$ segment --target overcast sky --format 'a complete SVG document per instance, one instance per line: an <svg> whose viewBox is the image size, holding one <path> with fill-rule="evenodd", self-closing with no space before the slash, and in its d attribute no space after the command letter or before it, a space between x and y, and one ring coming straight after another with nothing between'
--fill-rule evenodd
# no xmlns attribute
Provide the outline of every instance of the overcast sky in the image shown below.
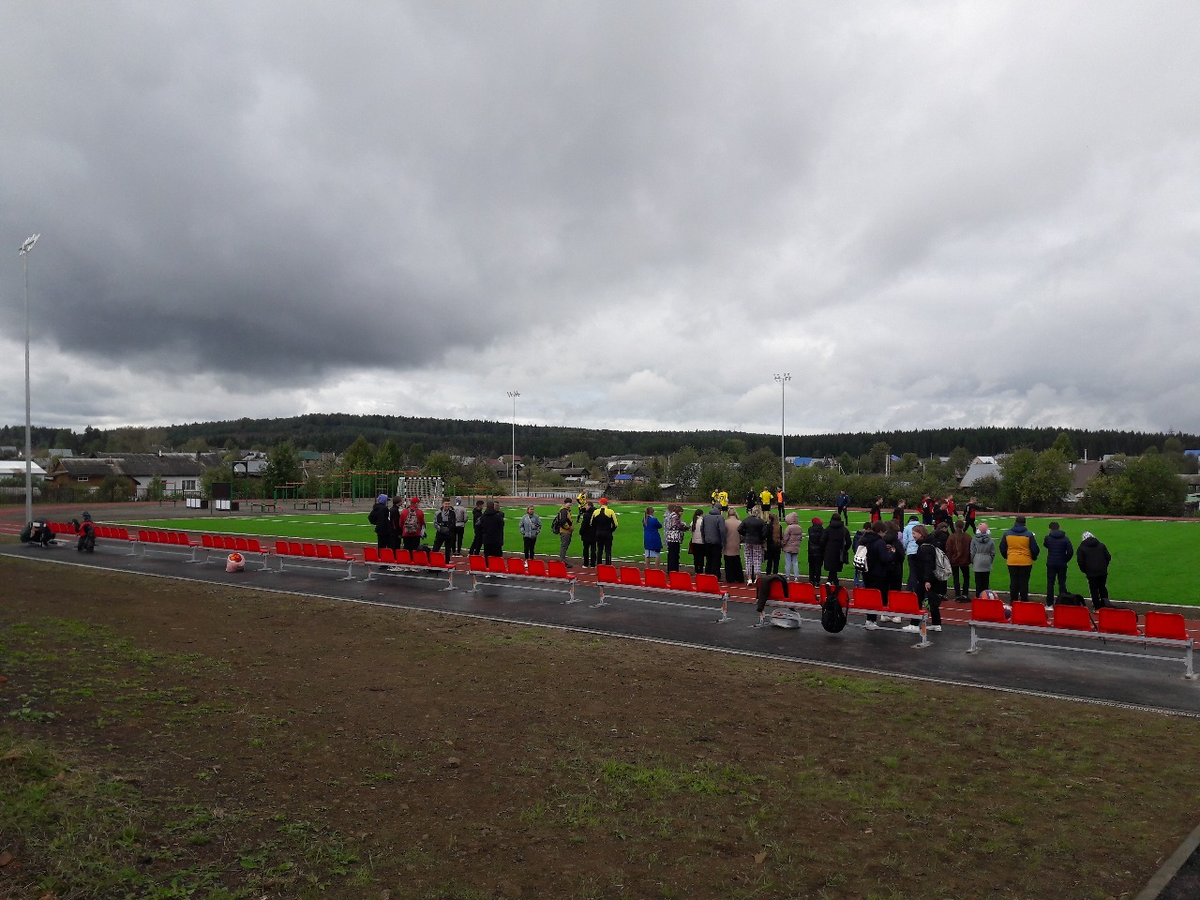
<svg viewBox="0 0 1200 900"><path fill-rule="evenodd" d="M782 391L772 375L785 372L788 433L996 424L1200 431L1200 2L765 2L634 0L547 2L57 2L3 3L0 30L0 423L24 424L24 277L18 247L33 232L42 236L29 258L34 424L78 429L329 412L510 420L515 389L517 422L635 429L722 428L779 433Z"/></svg>

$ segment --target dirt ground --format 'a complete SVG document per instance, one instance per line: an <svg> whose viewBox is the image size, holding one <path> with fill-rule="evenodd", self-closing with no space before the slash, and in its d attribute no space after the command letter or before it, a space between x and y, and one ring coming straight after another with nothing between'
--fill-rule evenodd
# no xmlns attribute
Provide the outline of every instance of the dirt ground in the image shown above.
<svg viewBox="0 0 1200 900"><path fill-rule="evenodd" d="M99 811L96 786L120 788L117 835L107 845L70 848L49 840L78 810L0 832L0 897L335 897L339 898L686 897L1131 897L1191 828L1200 792L1191 759L1200 727L1195 720L867 678L684 649L287 595L0 559L0 758L12 765L49 746L62 761L45 769L46 784Z"/></svg>

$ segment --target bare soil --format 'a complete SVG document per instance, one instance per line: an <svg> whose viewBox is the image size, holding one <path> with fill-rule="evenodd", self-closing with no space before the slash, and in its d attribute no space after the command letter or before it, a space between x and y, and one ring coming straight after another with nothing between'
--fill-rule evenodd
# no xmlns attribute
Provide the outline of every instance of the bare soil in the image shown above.
<svg viewBox="0 0 1200 900"><path fill-rule="evenodd" d="M1120 898L1134 895L1193 826L1200 789L1194 762L1200 721L903 681L850 677L805 666L430 614L0 558L0 759L0 783L16 793L16 764L49 746L61 761L39 777L94 811L96 785L119 786L122 829L103 849L108 882L85 863L89 848L52 841L71 816L36 824L0 813L0 897L207 897L450 898L537 897Z"/></svg>

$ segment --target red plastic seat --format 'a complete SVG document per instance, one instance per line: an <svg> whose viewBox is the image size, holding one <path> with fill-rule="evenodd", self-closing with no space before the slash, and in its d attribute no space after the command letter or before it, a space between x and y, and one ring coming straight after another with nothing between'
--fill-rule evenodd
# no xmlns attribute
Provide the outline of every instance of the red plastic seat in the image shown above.
<svg viewBox="0 0 1200 900"><path fill-rule="evenodd" d="M209 534L202 534L202 546L207 549L220 549L216 546L214 536Z"/></svg>
<svg viewBox="0 0 1200 900"><path fill-rule="evenodd" d="M262 546L257 538L250 538L248 541L248 551L256 553L265 553L267 552L266 548Z"/></svg>
<svg viewBox="0 0 1200 900"><path fill-rule="evenodd" d="M328 545L324 544L317 544L316 549L318 558L330 559L332 558L332 554Z"/></svg>
<svg viewBox="0 0 1200 900"><path fill-rule="evenodd" d="M608 564L596 565L596 575L598 582L616 584L618 580L616 567Z"/></svg>
<svg viewBox="0 0 1200 900"><path fill-rule="evenodd" d="M357 556L346 553L344 547L341 545L330 545L330 554L332 559L343 561L348 561L357 559Z"/></svg>
<svg viewBox="0 0 1200 900"><path fill-rule="evenodd" d="M540 577L545 577L547 572L546 565L543 560L534 559L527 561L527 574L531 576Z"/></svg>
<svg viewBox="0 0 1200 900"><path fill-rule="evenodd" d="M368 546L364 548L364 562L369 563L377 563L380 561L378 548Z"/></svg>
<svg viewBox="0 0 1200 900"><path fill-rule="evenodd" d="M248 539L244 537L235 537L234 541L235 549L240 552L249 552L250 548Z"/></svg>
<svg viewBox="0 0 1200 900"><path fill-rule="evenodd" d="M1148 611L1145 616L1145 637L1186 641L1189 636L1186 629L1186 622L1182 614Z"/></svg>
<svg viewBox="0 0 1200 900"><path fill-rule="evenodd" d="M473 572L482 573L488 572L483 556L473 555L468 556L469 571Z"/></svg>
<svg viewBox="0 0 1200 900"><path fill-rule="evenodd" d="M411 551L412 564L418 566L427 566L430 564L428 551L420 550L415 551Z"/></svg>
<svg viewBox="0 0 1200 900"><path fill-rule="evenodd" d="M237 550L237 542L234 537L226 535L220 538L221 547L226 550Z"/></svg>
<svg viewBox="0 0 1200 900"><path fill-rule="evenodd" d="M852 601L855 609L876 611L883 610L882 594L880 590L869 588L862 587L854 589Z"/></svg>
<svg viewBox="0 0 1200 900"><path fill-rule="evenodd" d="M383 548L378 551L380 561L387 564L393 564L401 562L396 556L394 552L391 548Z"/></svg>
<svg viewBox="0 0 1200 900"><path fill-rule="evenodd" d="M307 558L317 558L318 556L316 545L312 543L304 542L302 545L302 555Z"/></svg>
<svg viewBox="0 0 1200 900"><path fill-rule="evenodd" d="M716 575L703 573L696 576L695 583L695 590L700 593L721 595L724 592Z"/></svg>
<svg viewBox="0 0 1200 900"><path fill-rule="evenodd" d="M694 591L691 574L683 571L673 571L669 573L668 583L671 590L680 591Z"/></svg>
<svg viewBox="0 0 1200 900"><path fill-rule="evenodd" d="M789 594L789 599L793 602L805 604L816 604L816 594L814 586L809 582L799 582L791 584Z"/></svg>
<svg viewBox="0 0 1200 900"><path fill-rule="evenodd" d="M1082 606L1066 605L1059 604L1054 608L1053 621L1053 628L1060 629L1086 631L1094 631L1094 626L1091 617L1086 607Z"/></svg>
<svg viewBox="0 0 1200 900"><path fill-rule="evenodd" d="M1130 636L1139 636L1137 614L1134 610L1103 607L1099 610L1097 630L1103 634L1112 634Z"/></svg>
<svg viewBox="0 0 1200 900"><path fill-rule="evenodd" d="M888 599L888 614L895 615L921 616L923 612L920 606L918 595L911 591L890 591Z"/></svg>
<svg viewBox="0 0 1200 900"><path fill-rule="evenodd" d="M630 586L643 586L642 577L640 568L628 566L622 566L619 571L620 584Z"/></svg>
<svg viewBox="0 0 1200 900"><path fill-rule="evenodd" d="M645 586L649 588L663 589L667 589L667 573L660 569L650 568L645 571L644 576Z"/></svg>
<svg viewBox="0 0 1200 900"><path fill-rule="evenodd" d="M521 557L512 556L507 559L507 570L509 574L518 575L526 575L525 560Z"/></svg>
<svg viewBox="0 0 1200 900"><path fill-rule="evenodd" d="M569 573L564 562L556 559L548 560L547 567L547 573L548 577L555 578L564 579L572 577Z"/></svg>
<svg viewBox="0 0 1200 900"><path fill-rule="evenodd" d="M972 599L971 614L971 619L980 622L1005 623L1007 618L1003 602L997 598L981 598Z"/></svg>
<svg viewBox="0 0 1200 900"><path fill-rule="evenodd" d="M281 540L277 540L275 543L275 551L277 555L290 555L290 548L288 542Z"/></svg>
<svg viewBox="0 0 1200 900"><path fill-rule="evenodd" d="M411 565L413 561L411 552L406 549L402 548L394 551L394 562L399 565Z"/></svg>
<svg viewBox="0 0 1200 900"><path fill-rule="evenodd" d="M304 553L304 549L300 542L295 542L289 541L287 544L287 551L290 555L301 556L305 555Z"/></svg>
<svg viewBox="0 0 1200 900"><path fill-rule="evenodd" d="M507 574L507 568L505 558L501 556L492 556L486 558L488 571L494 573L503 574Z"/></svg>
<svg viewBox="0 0 1200 900"><path fill-rule="evenodd" d="M1046 608L1042 603L1027 601L1013 601L1012 606L1012 623L1018 625L1040 627L1049 627Z"/></svg>

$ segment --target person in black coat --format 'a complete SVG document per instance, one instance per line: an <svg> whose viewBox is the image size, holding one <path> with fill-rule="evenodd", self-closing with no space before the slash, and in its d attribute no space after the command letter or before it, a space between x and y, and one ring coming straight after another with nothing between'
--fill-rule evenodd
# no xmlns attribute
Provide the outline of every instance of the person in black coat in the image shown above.
<svg viewBox="0 0 1200 900"><path fill-rule="evenodd" d="M929 607L931 623L928 630L941 632L940 604L945 595L947 583L939 580L935 577L936 561L936 546L925 526L918 525L913 528L912 533L918 544L917 553L910 556L916 591L920 605ZM916 631L920 628L914 624L904 626L903 630Z"/></svg>
<svg viewBox="0 0 1200 900"><path fill-rule="evenodd" d="M840 587L838 575L848 560L848 553L852 540L849 530L845 526L840 515L836 513L831 516L830 527L823 532L821 548L823 567L827 574L829 582L833 584L835 591Z"/></svg>
<svg viewBox="0 0 1200 900"><path fill-rule="evenodd" d="M481 540L485 564L491 556L503 556L504 528L504 517L502 512L495 501L488 501L485 509L479 519L477 527L477 533Z"/></svg>
<svg viewBox="0 0 1200 900"><path fill-rule="evenodd" d="M867 570L863 574L863 587L880 591L883 606L887 606L890 579L896 550L894 544L889 544L885 538L888 531L887 525L881 520L869 523L867 529L860 539L860 545L867 548ZM871 630L876 627L876 615L868 615L866 627Z"/></svg>
<svg viewBox="0 0 1200 900"><path fill-rule="evenodd" d="M1084 532L1082 540L1075 556L1078 566L1087 579L1094 609L1098 610L1108 604L1107 578L1111 555L1106 546L1090 532Z"/></svg>
<svg viewBox="0 0 1200 900"><path fill-rule="evenodd" d="M824 527L822 521L819 517L814 517L808 532L808 541L809 582L815 587L819 586L823 557L823 543Z"/></svg>
<svg viewBox="0 0 1200 900"><path fill-rule="evenodd" d="M1046 606L1054 606L1055 597L1067 593L1067 580L1068 564L1074 554L1074 549L1070 538L1059 527L1059 522L1050 522L1049 527L1050 531L1043 540L1043 545L1047 550L1046 562L1047 566L1047 579ZM1054 589L1057 583L1058 589Z"/></svg>
<svg viewBox="0 0 1200 900"><path fill-rule="evenodd" d="M391 537L392 533L388 503L388 498L386 494L379 494L368 516L368 520L374 527L377 538L377 549L391 548Z"/></svg>

